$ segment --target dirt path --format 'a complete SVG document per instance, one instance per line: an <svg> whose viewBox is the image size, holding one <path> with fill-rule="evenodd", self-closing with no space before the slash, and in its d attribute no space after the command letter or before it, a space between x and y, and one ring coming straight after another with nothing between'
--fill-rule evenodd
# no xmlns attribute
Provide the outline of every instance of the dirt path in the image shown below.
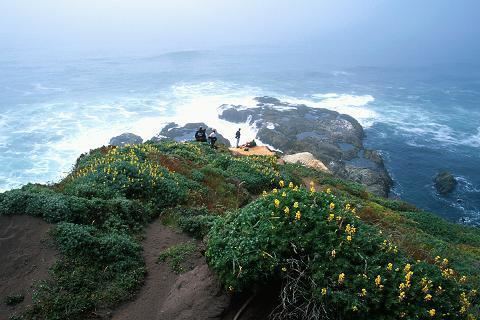
<svg viewBox="0 0 480 320"><path fill-rule="evenodd" d="M14 313L18 313L24 310L32 301L32 283L48 278L48 270L53 264L56 258L56 252L53 248L48 232L52 226L40 219L28 216L0 216L0 319L6 319ZM18 295L24 296L24 301L14 306L6 306L5 301L7 296Z"/></svg>
<svg viewBox="0 0 480 320"><path fill-rule="evenodd" d="M143 286L132 302L126 303L114 312L113 320L146 320L215 319L214 314L222 314L226 301L218 298L219 294L219 287L213 279L206 265L205 259L199 251L189 258L188 263L189 269L194 269L181 274L175 274L167 263L156 263L160 253L171 246L191 241L193 240L188 235L174 230L161 224L159 219L147 227L145 240L143 241L144 257L148 273Z"/></svg>

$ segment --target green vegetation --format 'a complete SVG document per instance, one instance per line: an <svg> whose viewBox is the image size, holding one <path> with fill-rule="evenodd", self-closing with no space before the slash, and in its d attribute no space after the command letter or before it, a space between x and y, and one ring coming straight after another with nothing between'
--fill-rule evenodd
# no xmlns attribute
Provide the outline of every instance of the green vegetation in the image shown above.
<svg viewBox="0 0 480 320"><path fill-rule="evenodd" d="M18 304L24 301L24 295L22 294L13 294L15 295L10 295L6 297L4 303L9 306L13 306Z"/></svg>
<svg viewBox="0 0 480 320"><path fill-rule="evenodd" d="M475 290L480 284L478 269L480 262L480 230L454 224L400 201L386 199L369 194L363 186L297 165L278 165L276 157L233 157L223 148L215 150L201 143L161 142L122 147L103 147L81 156L70 174L56 185L30 185L0 194L0 215L21 214L36 216L55 224L52 235L61 257L52 269L50 279L37 286L32 308L19 317L25 319L82 319L95 316L96 310L106 310L133 296L143 282L145 271L140 242L144 228L153 218L161 216L164 223L174 226L198 239L205 239L207 244L206 259L228 289L234 291L253 291L264 284L279 284L282 289L279 294L282 304L274 311L277 319L321 318L366 319L473 319L478 317L478 298ZM192 242L169 248L159 256L178 273L196 248ZM281 184L281 188L262 194L263 190L271 190ZM310 192L310 186L319 192Z"/></svg>
<svg viewBox="0 0 480 320"><path fill-rule="evenodd" d="M248 290L272 281L282 282L281 298L283 302L276 312L277 319L312 319L337 317L343 319L369 319L430 318L436 315L441 318L460 319L476 312L471 303L477 300L476 293L465 277L452 269L448 260L437 257L434 264L413 260L376 229L356 217L356 209L328 192L315 192L313 185L310 193L304 188L292 186L275 190L237 212L226 215L224 219L215 224L209 235L207 257L212 267L230 290Z"/></svg>
<svg viewBox="0 0 480 320"><path fill-rule="evenodd" d="M173 272L177 273L181 273L185 271L184 265L187 259L195 252L197 248L194 242L187 242L181 244L175 245L169 248L164 251L159 255L158 262L167 262Z"/></svg>

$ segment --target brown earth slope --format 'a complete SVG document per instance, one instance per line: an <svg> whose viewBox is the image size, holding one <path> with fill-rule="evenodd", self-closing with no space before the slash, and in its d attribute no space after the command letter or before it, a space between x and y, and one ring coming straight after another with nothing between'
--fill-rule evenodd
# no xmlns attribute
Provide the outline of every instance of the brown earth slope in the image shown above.
<svg viewBox="0 0 480 320"><path fill-rule="evenodd" d="M46 279L48 275L48 269L54 264L56 252L53 248L48 232L52 226L40 219L28 216L0 216L0 319L7 319L10 315L23 311L32 301L32 284L40 280ZM24 296L24 301L14 306L8 306L4 303L7 296L20 295Z"/></svg>
<svg viewBox="0 0 480 320"><path fill-rule="evenodd" d="M174 273L166 262L158 263L158 258L161 252L175 245L193 241L189 236L163 225L157 220L147 228L145 238L143 243L144 257L148 273L143 286L133 300L123 305L114 312L113 320L194 320L219 319L224 310L229 305L229 297L222 291L218 282L206 265L205 259L199 250L188 259L185 273L179 274Z"/></svg>

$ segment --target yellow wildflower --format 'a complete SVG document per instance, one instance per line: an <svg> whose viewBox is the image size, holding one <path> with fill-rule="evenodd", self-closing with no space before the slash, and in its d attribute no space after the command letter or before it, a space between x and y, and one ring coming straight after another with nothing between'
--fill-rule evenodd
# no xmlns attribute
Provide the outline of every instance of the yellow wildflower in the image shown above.
<svg viewBox="0 0 480 320"><path fill-rule="evenodd" d="M275 199L274 202L275 207L277 207L278 208L280 204L280 201L277 199Z"/></svg>
<svg viewBox="0 0 480 320"><path fill-rule="evenodd" d="M298 208L299 207L299 203L298 202L294 202L293 208L294 206L294 208Z"/></svg>
<svg viewBox="0 0 480 320"><path fill-rule="evenodd" d="M283 180L281 180L279 181L279 185L282 189L285 185L285 184Z"/></svg>
<svg viewBox="0 0 480 320"><path fill-rule="evenodd" d="M357 306L353 306L352 311L356 312L357 310L358 312L358 307Z"/></svg>
<svg viewBox="0 0 480 320"><path fill-rule="evenodd" d="M381 284L381 276L379 275L377 275L376 279L375 277L375 282L376 286L380 286Z"/></svg>
<svg viewBox="0 0 480 320"><path fill-rule="evenodd" d="M350 210L351 206L350 204L346 204L345 207L346 210Z"/></svg>
<svg viewBox="0 0 480 320"><path fill-rule="evenodd" d="M334 248L331 252L331 256L335 258L336 254L336 250Z"/></svg>
<svg viewBox="0 0 480 320"><path fill-rule="evenodd" d="M331 221L335 219L335 215L333 214L329 214L328 221Z"/></svg>
<svg viewBox="0 0 480 320"><path fill-rule="evenodd" d="M272 191L273 193L277 193L278 191L275 187Z"/></svg>
<svg viewBox="0 0 480 320"><path fill-rule="evenodd" d="M432 299L432 295L431 294L427 294L424 298L425 301L430 301Z"/></svg>
<svg viewBox="0 0 480 320"><path fill-rule="evenodd" d="M432 317L434 317L436 313L436 310L435 309L431 309L430 311L429 309L429 315Z"/></svg>
<svg viewBox="0 0 480 320"><path fill-rule="evenodd" d="M404 268L404 270L407 274L410 270L411 268L411 265L410 264L406 264Z"/></svg>
<svg viewBox="0 0 480 320"><path fill-rule="evenodd" d="M289 184L289 188L294 188L294 186L293 182L290 182Z"/></svg>
<svg viewBox="0 0 480 320"><path fill-rule="evenodd" d="M388 263L387 268L387 270L391 271L393 268L393 264L392 263Z"/></svg>
<svg viewBox="0 0 480 320"><path fill-rule="evenodd" d="M331 194L331 189L329 188L327 188L326 191L327 194Z"/></svg>
<svg viewBox="0 0 480 320"><path fill-rule="evenodd" d="M297 211L295 217L296 220L300 220L301 218L301 212L299 211Z"/></svg>
<svg viewBox="0 0 480 320"><path fill-rule="evenodd" d="M283 191L282 196L282 197L286 197L287 196L285 191L284 193Z"/></svg>
<svg viewBox="0 0 480 320"><path fill-rule="evenodd" d="M323 294L321 295L326 295L327 293L327 289L326 288L322 288L321 293Z"/></svg>
<svg viewBox="0 0 480 320"><path fill-rule="evenodd" d="M404 291L400 291L399 296L399 300L402 301L405 297L406 296Z"/></svg>
<svg viewBox="0 0 480 320"><path fill-rule="evenodd" d="M343 284L343 283L345 279L345 275L346 274L343 273L339 274L338 278L338 282L339 284Z"/></svg>
<svg viewBox="0 0 480 320"><path fill-rule="evenodd" d="M287 271L287 268L286 267L282 267L282 271L285 272Z"/></svg>
<svg viewBox="0 0 480 320"><path fill-rule="evenodd" d="M290 211L289 207L285 207L284 211L286 215L287 213L287 216L290 212Z"/></svg>
<svg viewBox="0 0 480 320"><path fill-rule="evenodd" d="M367 294L367 290L364 288L362 288L360 295L360 296L365 297Z"/></svg>
<svg viewBox="0 0 480 320"><path fill-rule="evenodd" d="M352 236L348 235L346 239L348 240L346 241L352 241Z"/></svg>
<svg viewBox="0 0 480 320"><path fill-rule="evenodd" d="M329 207L331 211L332 210L335 208L335 204L333 203L334 202L330 203Z"/></svg>

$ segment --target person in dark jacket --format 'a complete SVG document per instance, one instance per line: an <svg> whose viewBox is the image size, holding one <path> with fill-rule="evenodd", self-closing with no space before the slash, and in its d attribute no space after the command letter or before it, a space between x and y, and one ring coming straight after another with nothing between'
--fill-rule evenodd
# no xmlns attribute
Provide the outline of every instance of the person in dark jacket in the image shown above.
<svg viewBox="0 0 480 320"><path fill-rule="evenodd" d="M241 135L240 131L241 129L239 128L235 135L236 141L236 147L239 148L239 144Z"/></svg>
<svg viewBox="0 0 480 320"><path fill-rule="evenodd" d="M195 136L196 141L201 142L207 142L206 131L207 130L202 128L204 127L201 127L196 131Z"/></svg>

